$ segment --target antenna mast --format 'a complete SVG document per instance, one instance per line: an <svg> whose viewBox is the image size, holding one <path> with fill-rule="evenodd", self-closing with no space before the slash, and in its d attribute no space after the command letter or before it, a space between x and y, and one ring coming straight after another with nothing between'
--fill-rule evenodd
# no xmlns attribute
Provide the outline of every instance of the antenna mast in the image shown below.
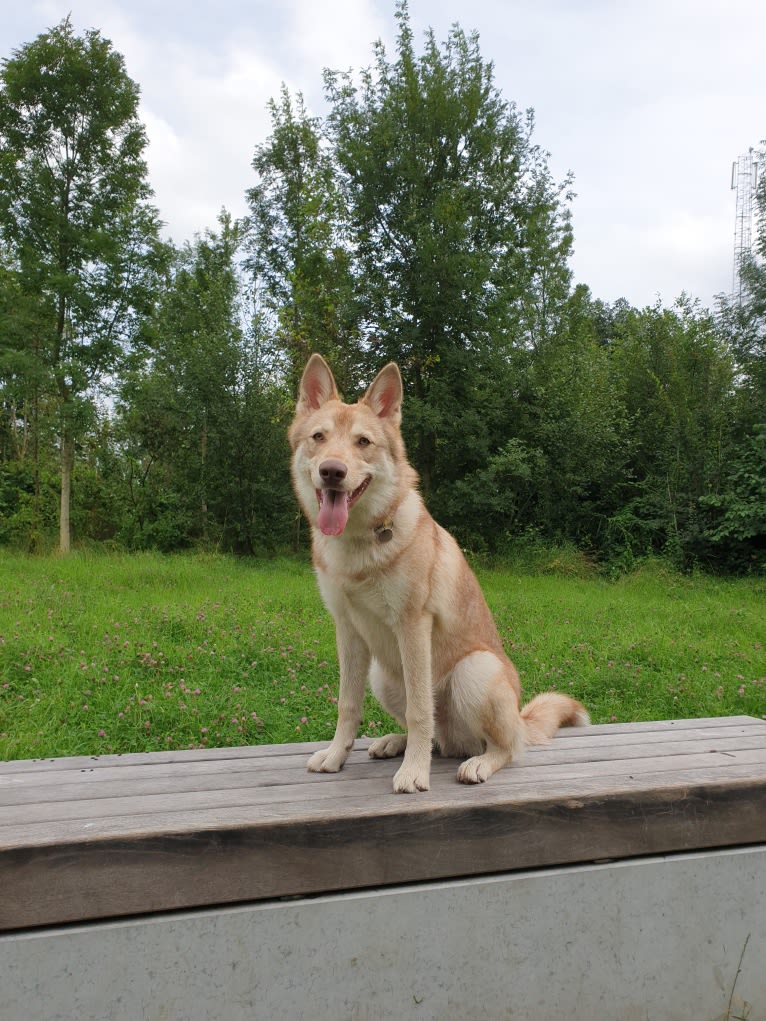
<svg viewBox="0 0 766 1021"><path fill-rule="evenodd" d="M734 245L733 283L732 295L740 305L743 297L743 288L740 270L743 259L750 254L752 245L752 227L754 198L756 189L758 166L752 146L748 151L733 162L731 174L731 190L736 191L736 203Z"/></svg>

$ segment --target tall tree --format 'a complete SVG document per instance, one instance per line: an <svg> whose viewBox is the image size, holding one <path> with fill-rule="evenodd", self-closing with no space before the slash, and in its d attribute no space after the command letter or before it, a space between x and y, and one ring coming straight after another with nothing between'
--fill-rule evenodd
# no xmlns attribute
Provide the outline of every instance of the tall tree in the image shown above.
<svg viewBox="0 0 766 1021"><path fill-rule="evenodd" d="M326 91L330 103L329 128L342 177L372 362L393 358L401 362L409 389L407 429L411 452L427 495L435 491L437 479L448 483L476 469L503 441L517 368L514 353L538 343L552 328L570 284L566 262L571 244L569 217L561 187L552 182L544 153L532 141L533 119L502 98L494 83L492 66L481 59L477 35L468 36L456 25L442 47L428 31L422 56L416 53L406 2L397 4L398 33L395 59L389 59L381 42L376 45L374 66L362 73L359 85L350 74L326 72Z"/></svg>
<svg viewBox="0 0 766 1021"><path fill-rule="evenodd" d="M124 420L129 422L130 488L139 533L148 520L157 519L156 501L165 502L170 491L175 491L182 541L190 536L208 541L210 522L216 517L214 504L222 495L217 476L223 462L221 447L235 417L241 337L238 304L238 280L234 261L239 239L238 227L225 211L219 217L219 232L207 231L176 253L172 269L152 316L144 323L138 353L139 369L128 375L122 388Z"/></svg>
<svg viewBox="0 0 766 1021"><path fill-rule="evenodd" d="M245 308L239 264L240 227L224 210L216 231L208 230L178 251L153 315L147 320L132 368L121 387L120 426L123 437L121 466L125 511L122 538L129 546L156 546L166 550L198 542L249 552L288 544L295 512L286 461L286 409L291 402L273 381L273 367L262 351L258 320L251 325L251 309Z"/></svg>
<svg viewBox="0 0 766 1021"><path fill-rule="evenodd" d="M259 181L246 193L251 213L246 222L247 265L259 288L262 311L276 345L286 356L286 376L291 392L295 392L308 356L317 349L332 361L340 387L347 389L355 382L359 361L358 330L350 252L344 241L344 212L335 168L319 119L309 116L300 93L293 101L284 85L278 101L269 102L272 131L267 141L257 147L252 164Z"/></svg>
<svg viewBox="0 0 766 1021"><path fill-rule="evenodd" d="M711 315L682 297L673 309L656 308L622 310L615 323L612 341L613 386L626 411L629 432L626 437L628 496L614 523L642 555L649 548L666 553L685 564L701 554L704 525L700 513L700 499L719 489L727 458L734 374L730 352L721 342Z"/></svg>
<svg viewBox="0 0 766 1021"><path fill-rule="evenodd" d="M57 406L61 483L59 538L61 552L70 550L70 500L77 441L88 403L100 385L115 371L138 312L147 303L149 274L159 255L159 221L151 199L143 153L147 138L138 117L139 89L126 73L123 59L95 29L77 37L68 18L4 60L0 74L0 238L8 250L10 271L15 274L22 294L48 313L32 353L39 366L36 377L48 387L46 397Z"/></svg>

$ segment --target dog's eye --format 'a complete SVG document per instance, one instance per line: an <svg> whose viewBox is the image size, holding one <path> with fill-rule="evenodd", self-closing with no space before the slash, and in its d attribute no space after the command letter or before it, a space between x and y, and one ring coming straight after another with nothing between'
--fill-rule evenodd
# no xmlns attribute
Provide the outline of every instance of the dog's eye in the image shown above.
<svg viewBox="0 0 766 1021"><path fill-rule="evenodd" d="M324 434L320 431L313 433L311 438L318 443L324 441Z"/></svg>
<svg viewBox="0 0 766 1021"><path fill-rule="evenodd" d="M371 442L370 439L365 436L360 436L357 441L359 446L365 447L370 445Z"/></svg>

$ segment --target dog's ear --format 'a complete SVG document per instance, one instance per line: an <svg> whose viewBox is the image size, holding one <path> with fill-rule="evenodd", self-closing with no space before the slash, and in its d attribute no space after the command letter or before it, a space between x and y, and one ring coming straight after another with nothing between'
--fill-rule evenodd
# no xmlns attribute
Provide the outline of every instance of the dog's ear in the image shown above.
<svg viewBox="0 0 766 1021"><path fill-rule="evenodd" d="M388 420L398 427L401 422L401 408L403 396L403 387L400 372L397 365L392 362L387 365L380 371L362 399L362 403L366 404L381 418Z"/></svg>
<svg viewBox="0 0 766 1021"><path fill-rule="evenodd" d="M300 385L296 411L300 414L308 414L318 409L327 401L333 399L340 399L331 370L323 358L319 354L313 353L304 370Z"/></svg>

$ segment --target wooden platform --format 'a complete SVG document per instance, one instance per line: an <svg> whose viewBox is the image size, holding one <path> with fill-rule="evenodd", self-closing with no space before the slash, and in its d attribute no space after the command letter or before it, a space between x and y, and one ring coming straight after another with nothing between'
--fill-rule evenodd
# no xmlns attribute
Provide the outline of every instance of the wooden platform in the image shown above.
<svg viewBox="0 0 766 1021"><path fill-rule="evenodd" d="M340 775L308 774L305 759L317 746L308 744L0 763L0 932L60 923L234 903L653 854L766 843L766 722L748 717L602 726L562 731L549 747L530 750L522 763L504 769L481 787L463 787L455 781L457 761L434 759L431 791L417 795L393 795L390 784L398 760L370 761L360 740Z"/></svg>

